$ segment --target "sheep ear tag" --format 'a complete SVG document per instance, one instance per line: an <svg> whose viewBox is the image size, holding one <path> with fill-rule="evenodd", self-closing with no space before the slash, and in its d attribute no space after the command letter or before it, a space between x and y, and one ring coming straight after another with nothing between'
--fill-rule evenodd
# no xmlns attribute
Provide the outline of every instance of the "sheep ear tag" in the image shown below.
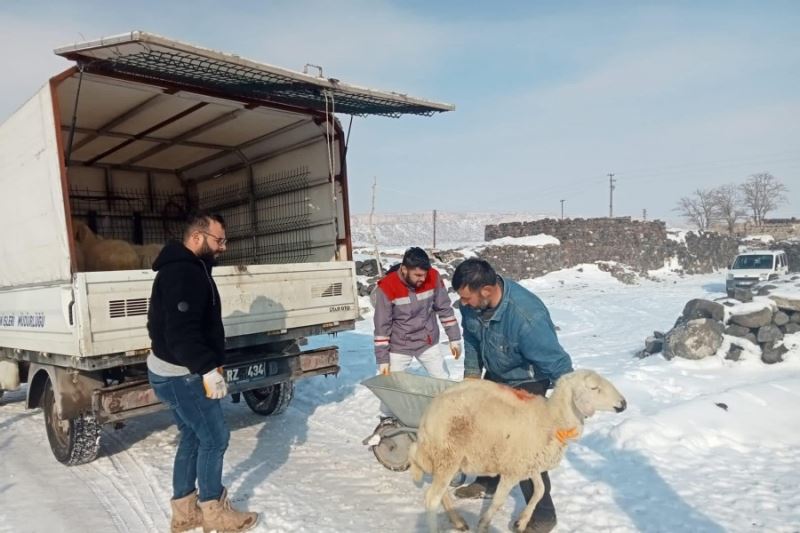
<svg viewBox="0 0 800 533"><path fill-rule="evenodd" d="M573 427L568 429L557 429L555 432L556 439L562 444L564 445L568 444L568 441L578 439L579 435L577 428Z"/></svg>

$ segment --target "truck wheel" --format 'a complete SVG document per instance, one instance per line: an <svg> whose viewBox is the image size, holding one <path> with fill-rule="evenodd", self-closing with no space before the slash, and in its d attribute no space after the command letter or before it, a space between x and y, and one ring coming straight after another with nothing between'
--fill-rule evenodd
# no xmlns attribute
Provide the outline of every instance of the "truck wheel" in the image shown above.
<svg viewBox="0 0 800 533"><path fill-rule="evenodd" d="M264 416L268 416L280 414L287 408L293 397L294 385L293 381L286 381L265 388L248 390L242 393L247 404L254 413Z"/></svg>
<svg viewBox="0 0 800 533"><path fill-rule="evenodd" d="M56 459L67 466L72 466L91 462L97 457L100 445L100 438L101 427L91 415L83 415L74 419L61 419L58 415L56 408L56 400L52 385L48 379L42 400L47 434L51 449Z"/></svg>

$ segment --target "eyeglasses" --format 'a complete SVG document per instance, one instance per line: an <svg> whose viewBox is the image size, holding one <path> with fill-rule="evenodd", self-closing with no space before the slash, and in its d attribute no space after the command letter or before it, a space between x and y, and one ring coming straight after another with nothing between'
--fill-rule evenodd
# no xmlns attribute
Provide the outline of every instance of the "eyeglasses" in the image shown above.
<svg viewBox="0 0 800 533"><path fill-rule="evenodd" d="M227 238L223 238L217 237L217 236L205 231L200 231L200 233L202 233L208 236L214 238L218 246L224 246L227 244L228 240Z"/></svg>

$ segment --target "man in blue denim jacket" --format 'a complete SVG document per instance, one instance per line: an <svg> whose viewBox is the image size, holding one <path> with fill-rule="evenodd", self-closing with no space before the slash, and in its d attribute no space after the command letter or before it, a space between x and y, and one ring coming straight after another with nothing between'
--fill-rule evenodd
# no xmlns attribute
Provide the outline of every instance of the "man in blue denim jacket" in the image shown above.
<svg viewBox="0 0 800 533"><path fill-rule="evenodd" d="M543 396L559 377L573 370L570 357L560 344L547 308L538 297L514 281L500 277L486 260L472 258L464 261L455 269L451 284L459 295L465 353L464 379L488 379ZM550 479L545 471L543 478L545 485L545 494L536 507L534 517L525 533L546 533L556 526L555 510L550 494ZM455 496L463 498L477 498L494 493L498 478L479 477L472 484L456 489ZM533 494L533 481L525 480L519 484L527 503Z"/></svg>

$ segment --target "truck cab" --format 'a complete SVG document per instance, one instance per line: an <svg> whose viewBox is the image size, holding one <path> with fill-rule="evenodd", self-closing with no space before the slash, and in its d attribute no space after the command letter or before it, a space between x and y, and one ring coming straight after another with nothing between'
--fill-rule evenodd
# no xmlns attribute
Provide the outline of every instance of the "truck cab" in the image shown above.
<svg viewBox="0 0 800 533"><path fill-rule="evenodd" d="M782 250L754 250L738 254L732 263L726 277L726 293L732 298L736 288L751 288L758 283L776 279L780 276L787 274L789 269L787 253Z"/></svg>

